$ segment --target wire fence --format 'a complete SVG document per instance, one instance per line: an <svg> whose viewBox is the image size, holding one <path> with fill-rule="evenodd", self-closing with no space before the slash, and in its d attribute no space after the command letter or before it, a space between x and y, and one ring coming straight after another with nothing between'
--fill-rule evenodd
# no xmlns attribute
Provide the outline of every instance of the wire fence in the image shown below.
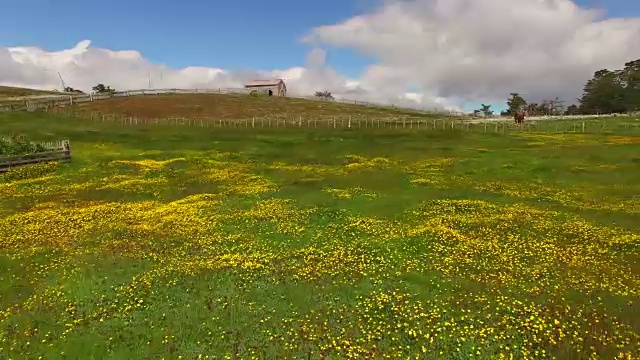
<svg viewBox="0 0 640 360"><path fill-rule="evenodd" d="M180 117L158 118L141 118L114 114L62 112L57 111L62 116L90 122L96 124L115 125L127 127L170 127L193 128L246 129L317 129L338 130L423 131L453 131L495 133L532 132L545 133L611 133L640 134L640 120L629 118L606 118L542 120L526 121L522 124L515 124L513 120L489 121L481 121L464 118L452 118L448 117L436 118L347 116L268 116L233 119L215 118L190 118Z"/></svg>

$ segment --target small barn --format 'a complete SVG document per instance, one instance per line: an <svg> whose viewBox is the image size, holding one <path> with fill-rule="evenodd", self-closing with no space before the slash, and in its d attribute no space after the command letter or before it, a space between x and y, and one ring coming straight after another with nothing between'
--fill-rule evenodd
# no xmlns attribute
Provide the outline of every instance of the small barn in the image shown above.
<svg viewBox="0 0 640 360"><path fill-rule="evenodd" d="M286 96L287 89L286 85L282 79L275 79L271 80L255 80L245 84L245 88L253 92L261 93L265 94L269 96Z"/></svg>

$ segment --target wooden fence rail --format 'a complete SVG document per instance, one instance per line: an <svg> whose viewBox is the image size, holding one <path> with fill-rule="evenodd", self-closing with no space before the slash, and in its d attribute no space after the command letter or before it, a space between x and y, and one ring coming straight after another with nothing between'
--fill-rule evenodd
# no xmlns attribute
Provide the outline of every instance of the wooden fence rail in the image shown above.
<svg viewBox="0 0 640 360"><path fill-rule="evenodd" d="M84 121L125 126L160 127L182 127L252 129L284 129L305 128L310 129L393 130L443 131L447 130L502 133L527 132L561 133L565 132L580 133L600 133L613 131L634 132L640 130L640 119L625 117L612 122L606 119L592 118L545 120L528 120L518 126L513 120L485 120L447 117L421 118L404 116L396 117L372 118L365 116L275 116L268 116L234 119L206 118L142 118L113 114L107 114L92 112L76 112L67 108L51 110L54 112Z"/></svg>
<svg viewBox="0 0 640 360"><path fill-rule="evenodd" d="M60 140L62 141L40 143L38 144L48 150L46 151L12 156L0 157L0 173L6 172L15 167L32 164L55 161L55 162L71 160L71 153L70 142L67 140Z"/></svg>

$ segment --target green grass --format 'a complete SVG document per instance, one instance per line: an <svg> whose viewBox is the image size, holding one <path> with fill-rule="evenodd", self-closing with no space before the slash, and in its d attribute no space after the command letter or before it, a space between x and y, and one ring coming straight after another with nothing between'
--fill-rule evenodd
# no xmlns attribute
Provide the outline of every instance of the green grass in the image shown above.
<svg viewBox="0 0 640 360"><path fill-rule="evenodd" d="M553 134L555 125L547 124L550 133L449 130L441 131L294 129L255 130L164 126L124 126L42 115L0 113L0 135L24 133L34 140L71 139L73 161L67 164L27 166L0 176L0 338L0 358L198 358L356 358L492 358L512 354L517 358L614 358L619 355L640 356L640 317L637 300L640 293L640 136L636 122L609 118L605 132Z"/></svg>

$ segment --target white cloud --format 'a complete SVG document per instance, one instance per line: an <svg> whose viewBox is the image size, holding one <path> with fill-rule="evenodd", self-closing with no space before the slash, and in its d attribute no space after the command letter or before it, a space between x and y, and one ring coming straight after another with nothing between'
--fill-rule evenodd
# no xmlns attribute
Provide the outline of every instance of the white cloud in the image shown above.
<svg viewBox="0 0 640 360"><path fill-rule="evenodd" d="M48 51L35 47L0 48L0 84L48 89L60 88L59 71L69 86L86 90L98 83L105 83L117 89L137 89L149 87L149 78L152 88L195 88L241 87L243 83L254 78L281 77L286 80L291 94L310 95L319 90L331 91L337 97L426 108L454 108L468 102L503 102L510 92L519 92L532 101L559 96L569 101L578 96L584 83L600 68L619 68L627 61L640 57L640 18L622 19L602 19L597 11L581 8L569 0L384 0L378 8L340 23L312 29L305 40L315 47L308 55L305 64L288 69L236 72L218 68L194 67L175 69L151 62L136 51L114 51L92 47L90 41L82 41L72 48L60 51ZM324 46L351 48L376 59L377 63L365 69L359 78L347 78L327 66Z"/></svg>
<svg viewBox="0 0 640 360"><path fill-rule="evenodd" d="M582 8L569 0L387 0L375 11L354 17L338 24L315 28L303 39L313 44L350 48L378 59L378 64L368 69L362 79L369 87L388 88L395 92L402 88L416 88L434 98L460 98L466 101L504 101L510 92L516 91L535 101L556 96L569 100L579 96L582 87L595 71L604 68L620 68L626 62L640 57L640 18L622 19L602 19L598 11Z"/></svg>
<svg viewBox="0 0 640 360"><path fill-rule="evenodd" d="M309 52L305 66L281 70L237 72L231 72L223 69L206 67L188 67L181 69L174 69L148 61L138 51L115 51L91 47L91 42L86 39L70 49L50 52L36 47L0 48L0 84L12 86L21 86L42 89L61 89L61 85L58 73L62 75L66 85L89 92L96 83L103 83L120 90L151 88L238 88L251 79L277 77L285 79L290 93L297 95L313 95L315 91L324 90L332 91L338 98L348 98L386 103L393 103L422 108L437 106L442 107L439 102L423 101L406 101L400 88L394 93L377 94L374 88L354 87L359 81L344 77L325 65L326 52L318 47Z"/></svg>

